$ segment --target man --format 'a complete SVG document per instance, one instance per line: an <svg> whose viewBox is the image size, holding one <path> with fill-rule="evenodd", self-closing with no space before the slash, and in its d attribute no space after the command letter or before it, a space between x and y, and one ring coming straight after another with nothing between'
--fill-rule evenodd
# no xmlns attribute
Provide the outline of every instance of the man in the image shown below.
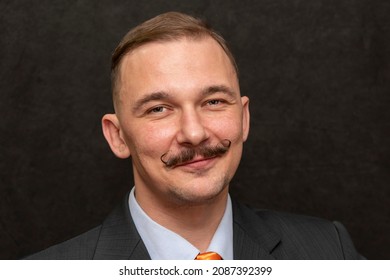
<svg viewBox="0 0 390 280"><path fill-rule="evenodd" d="M333 223L319 219L267 211L253 211L231 199L228 193L230 182L240 162L243 145L249 133L249 99L240 95L237 65L223 38L199 20L183 14L171 12L157 16L133 29L125 36L113 54L112 63L112 79L115 114L106 114L102 120L103 134L116 157L132 159L135 186L123 203L99 227L66 242L29 257L35 259L267 259L353 259L360 258L343 226L337 222Z"/></svg>

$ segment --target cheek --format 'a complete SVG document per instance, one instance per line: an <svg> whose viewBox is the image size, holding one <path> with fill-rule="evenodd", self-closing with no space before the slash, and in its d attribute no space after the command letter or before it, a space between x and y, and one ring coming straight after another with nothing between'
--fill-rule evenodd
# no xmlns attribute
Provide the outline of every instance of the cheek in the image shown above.
<svg viewBox="0 0 390 280"><path fill-rule="evenodd" d="M232 141L232 142L236 142L240 140L242 140L242 124L240 120L237 116L226 116L228 117L219 118L215 118L209 121L209 128L216 134L218 138L223 139L228 139Z"/></svg>
<svg viewBox="0 0 390 280"><path fill-rule="evenodd" d="M150 156L154 158L158 156L159 157L164 153L170 148L174 133L172 126L154 125L141 125L136 130L132 132L131 137L134 141L133 142L133 146L134 152L141 156Z"/></svg>

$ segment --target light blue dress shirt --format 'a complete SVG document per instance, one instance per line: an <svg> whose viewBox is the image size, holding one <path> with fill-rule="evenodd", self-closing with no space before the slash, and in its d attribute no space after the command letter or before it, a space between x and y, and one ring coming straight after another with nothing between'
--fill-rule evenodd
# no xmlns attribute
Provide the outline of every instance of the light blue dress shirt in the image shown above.
<svg viewBox="0 0 390 280"><path fill-rule="evenodd" d="M193 260L199 254L199 250L181 236L155 222L145 213L136 200L134 193L135 188L133 188L129 196L129 209L135 225L145 245L152 260ZM225 211L221 221L211 241L207 251L217 252L225 260L233 260L233 225L232 208L230 196L229 195Z"/></svg>

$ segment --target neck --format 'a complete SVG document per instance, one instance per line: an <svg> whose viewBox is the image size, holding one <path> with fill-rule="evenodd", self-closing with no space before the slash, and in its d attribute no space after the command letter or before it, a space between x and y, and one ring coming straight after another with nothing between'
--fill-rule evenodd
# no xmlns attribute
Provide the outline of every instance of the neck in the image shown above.
<svg viewBox="0 0 390 280"><path fill-rule="evenodd" d="M212 199L196 204L177 204L167 203L163 205L154 201L145 200L143 196L140 195L136 197L137 201L141 207L150 218L162 226L178 234L187 240L201 252L206 251L224 214L226 208L228 192L227 188L221 193Z"/></svg>

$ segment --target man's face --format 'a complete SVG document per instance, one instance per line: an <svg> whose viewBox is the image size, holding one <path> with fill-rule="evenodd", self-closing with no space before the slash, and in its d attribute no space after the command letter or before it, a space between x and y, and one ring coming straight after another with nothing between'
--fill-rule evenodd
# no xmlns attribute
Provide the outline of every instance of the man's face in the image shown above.
<svg viewBox="0 0 390 280"><path fill-rule="evenodd" d="M116 102L116 116L112 115L116 124L119 138L115 143L110 145L116 155L124 158L130 155L132 159L137 199L141 204L179 205L198 204L207 202L211 199L227 194L229 183L237 169L242 153L242 146L247 137L249 126L248 97L240 97L237 76L229 59L217 42L210 38L195 40L184 38L178 41L150 43L137 48L125 56L120 66L119 91ZM226 142L231 141L230 149L222 155L214 156L197 155L190 160L168 167L160 159L173 157L189 149L204 147L214 147Z"/></svg>

